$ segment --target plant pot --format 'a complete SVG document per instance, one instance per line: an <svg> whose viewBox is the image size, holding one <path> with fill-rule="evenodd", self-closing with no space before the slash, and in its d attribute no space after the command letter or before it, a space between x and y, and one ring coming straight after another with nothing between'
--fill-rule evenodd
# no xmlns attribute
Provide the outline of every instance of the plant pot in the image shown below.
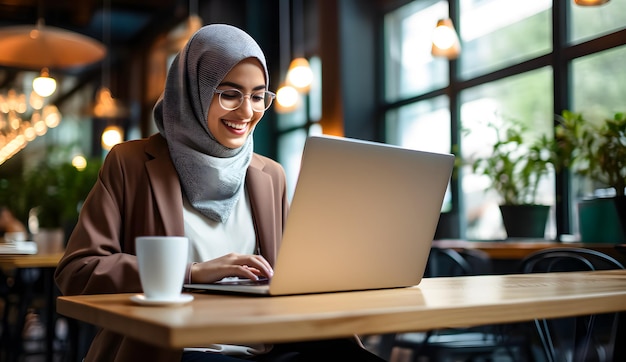
<svg viewBox="0 0 626 362"><path fill-rule="evenodd" d="M599 198L580 201L578 204L578 217L581 242L588 243L614 243L618 244L625 243L624 218L624 211L626 200L624 197L615 197L611 198Z"/></svg>
<svg viewBox="0 0 626 362"><path fill-rule="evenodd" d="M614 203L616 208L618 219L620 223L622 232L623 239L621 240L626 240L626 196L617 196L615 197L614 198Z"/></svg>
<svg viewBox="0 0 626 362"><path fill-rule="evenodd" d="M545 230L550 208L550 206L544 205L500 205L500 209L504 225L508 238L538 238L543 239L545 234Z"/></svg>

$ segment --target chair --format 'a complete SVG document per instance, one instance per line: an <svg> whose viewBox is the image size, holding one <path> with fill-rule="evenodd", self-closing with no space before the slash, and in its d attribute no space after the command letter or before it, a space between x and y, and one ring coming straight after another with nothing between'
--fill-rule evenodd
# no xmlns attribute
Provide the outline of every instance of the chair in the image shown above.
<svg viewBox="0 0 626 362"><path fill-rule="evenodd" d="M390 358L393 347L411 349L414 362L426 356L432 361L463 360L469 361L482 359L494 360L496 355L503 354L508 355L510 360L519 355L525 355L526 343L515 336L510 336L502 331L499 326L483 326L468 328L454 328L438 330L432 330L425 333L410 333L390 334L382 336L379 346L379 354L384 358ZM479 250L467 249L458 250L432 247L425 272L425 277L449 277L488 274L492 272L491 260L485 252Z"/></svg>
<svg viewBox="0 0 626 362"><path fill-rule="evenodd" d="M425 277L442 277L465 276L490 274L492 270L491 260L488 254L478 249L463 249L457 250L453 249L432 247L431 250L425 272Z"/></svg>
<svg viewBox="0 0 626 362"><path fill-rule="evenodd" d="M574 361L613 361L613 353L619 313L606 314L546 320L534 320L534 326L548 362L563 360ZM558 272L585 271L619 269L624 269L623 265L611 256L598 251L581 248L560 248L556 249L546 249L533 253L522 260L520 266L521 273Z"/></svg>
<svg viewBox="0 0 626 362"><path fill-rule="evenodd" d="M26 317L30 308L35 305L41 290L39 269L29 268L15 270L12 274L4 274L2 277L5 285L2 289L2 299L3 309L2 324L0 340L2 341L0 351L0 360L7 361L18 361L24 350L22 333L26 322Z"/></svg>

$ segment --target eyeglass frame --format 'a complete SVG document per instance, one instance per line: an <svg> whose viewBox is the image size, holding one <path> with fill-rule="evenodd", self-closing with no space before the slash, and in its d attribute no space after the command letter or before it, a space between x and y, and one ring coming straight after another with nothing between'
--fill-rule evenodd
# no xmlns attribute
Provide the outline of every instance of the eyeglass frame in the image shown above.
<svg viewBox="0 0 626 362"><path fill-rule="evenodd" d="M272 105L273 101L276 97L276 93L266 90L261 90L254 92L244 94L243 92L238 89L234 88L228 89L214 89L214 93L218 95L218 102L223 109L229 111L233 111L238 109L242 106L244 99L247 95L248 99L254 94L259 93L265 93L270 95L270 101L266 108L262 110L256 110L251 106L252 110L256 112L263 112L267 110ZM234 91L238 92L241 96L240 98L240 102L238 106L234 108L229 108L225 107L222 103L222 93L230 91Z"/></svg>

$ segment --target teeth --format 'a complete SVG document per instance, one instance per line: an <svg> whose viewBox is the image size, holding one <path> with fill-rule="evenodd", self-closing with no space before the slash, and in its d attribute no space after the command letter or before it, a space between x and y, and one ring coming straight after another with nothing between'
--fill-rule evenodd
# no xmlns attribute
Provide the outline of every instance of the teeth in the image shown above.
<svg viewBox="0 0 626 362"><path fill-rule="evenodd" d="M229 127L240 130L243 130L248 125L245 123L235 123L227 121L223 121L225 125L226 125Z"/></svg>

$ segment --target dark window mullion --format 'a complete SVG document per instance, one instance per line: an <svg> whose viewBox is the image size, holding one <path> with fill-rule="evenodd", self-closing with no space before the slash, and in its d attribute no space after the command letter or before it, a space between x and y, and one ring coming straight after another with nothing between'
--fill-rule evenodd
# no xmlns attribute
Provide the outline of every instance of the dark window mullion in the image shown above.
<svg viewBox="0 0 626 362"><path fill-rule="evenodd" d="M459 153L455 156L460 157L460 130L461 126L460 119L460 110L459 93L461 89L458 88L459 70L459 64L456 59L449 62L449 83L448 90L451 128L450 143L453 149L449 151ZM462 177L456 169L457 177L452 177L451 182L452 214L460 214L463 209L461 193L462 193ZM461 26L460 21L460 11L459 0L449 0L449 15L455 25L458 33ZM464 235L465 222L461 222L460 229L460 235ZM459 220L464 220L464 218L459 217Z"/></svg>
<svg viewBox="0 0 626 362"><path fill-rule="evenodd" d="M568 31L567 17L568 5L566 1L560 0L553 1L552 14L553 49L551 62L553 69L553 112L560 115L564 109L568 109L570 105L570 96L569 92L571 81L570 64L570 60L564 57L567 45ZM570 176L568 170L561 170L555 174L555 184L556 202L555 206L557 239L562 235L571 233L570 215Z"/></svg>

